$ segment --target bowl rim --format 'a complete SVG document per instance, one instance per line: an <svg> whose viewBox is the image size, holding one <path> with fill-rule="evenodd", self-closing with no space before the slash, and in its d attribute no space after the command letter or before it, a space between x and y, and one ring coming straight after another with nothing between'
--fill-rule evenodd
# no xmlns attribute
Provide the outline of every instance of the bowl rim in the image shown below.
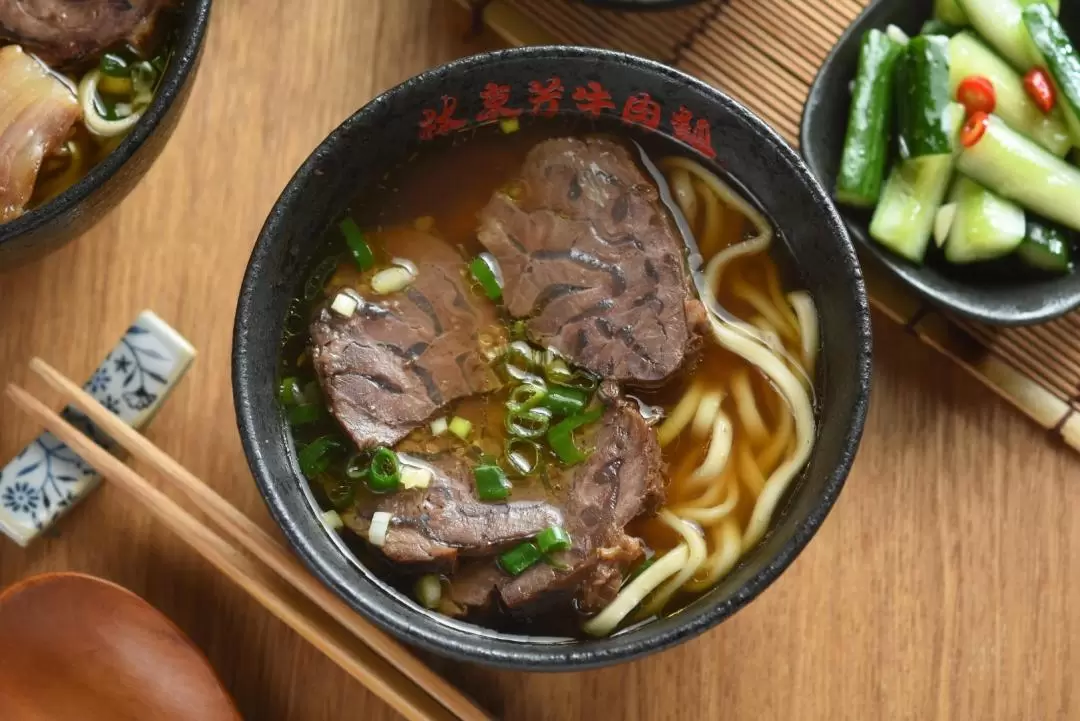
<svg viewBox="0 0 1080 721"><path fill-rule="evenodd" d="M869 238L867 224L852 218L852 210L836 207L850 235L860 247L860 257L883 269L926 302L969 320L1001 327L1021 327L1044 323L1061 317L1080 307L1080 288L1060 300L1030 311L1020 310L1004 302L998 309L986 303L966 302L956 296L955 292L928 281L927 265L917 265L895 255ZM857 35L871 19L891 5L902 6L909 4L912 0L872 0L849 24L835 42L819 67L809 88L800 118L799 139L802 157L819 183L824 182L817 154L809 149L817 147L821 133L812 134L812 116L821 99L826 80L838 71L838 57L843 49L857 40ZM1080 286L1080 276L1073 276L1074 281ZM933 4L929 0L921 0L928 7ZM1047 283L1058 279L1047 277ZM980 283L971 283L972 287L979 287Z"/></svg>
<svg viewBox="0 0 1080 721"><path fill-rule="evenodd" d="M173 59L148 109L118 146L77 182L45 204L33 209L6 223L0 224L0 249L6 242L14 241L51 223L85 201L101 187L108 183L154 134L180 94L181 90L190 78L199 58L199 53L206 36L213 0L188 0L185 5L180 6L183 22L190 25L190 30L182 35L173 52Z"/></svg>
<svg viewBox="0 0 1080 721"><path fill-rule="evenodd" d="M828 196L797 153L771 127L722 91L669 66L624 52L573 46L548 45L502 49L458 59L428 70L378 95L339 125L316 147L290 180L270 212L256 242L241 285L234 328L232 360L234 402L242 444L251 471L270 512L295 551L313 573L358 612L399 639L445 657L497 667L535 671L583 670L630 660L673 646L701 633L734 614L769 586L794 560L825 520L846 480L863 432L869 401L872 346L869 305L861 270L846 228ZM293 203L293 196L315 177L320 160L335 153L344 136L414 85L423 85L449 73L460 73L491 63L524 59L555 61L602 60L696 89L715 107L738 116L781 155L821 209L836 243L835 258L851 276L855 306L855 394L842 431L838 463L828 473L821 492L803 521L796 526L791 539L730 597L678 615L680 621L663 630L653 623L638 635L559 645L528 642L527 637L515 636L511 646L480 633L433 625L413 626L399 614L399 602L366 598L350 589L348 582L314 546L321 541L307 536L291 516L288 483L271 473L261 446L275 441L257 437L255 395L251 382L253 360L245 338L261 312L252 302L252 290L262 282L263 269Z"/></svg>

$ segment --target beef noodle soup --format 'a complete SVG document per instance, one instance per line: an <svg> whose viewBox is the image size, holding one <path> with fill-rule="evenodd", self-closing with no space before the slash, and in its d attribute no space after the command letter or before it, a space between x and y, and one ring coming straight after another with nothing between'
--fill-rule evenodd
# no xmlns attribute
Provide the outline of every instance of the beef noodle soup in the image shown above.
<svg viewBox="0 0 1080 721"><path fill-rule="evenodd" d="M292 305L283 348L280 399L293 431L299 461L331 526L342 533L369 568L431 610L505 630L530 633L603 636L627 625L677 611L717 584L765 534L776 509L811 453L815 425L812 382L819 344L816 311L806 292L787 292L772 253L774 230L751 203L670 141L630 130L539 119L527 127L484 127L421 153L364 194L327 235L325 255Z"/></svg>
<svg viewBox="0 0 1080 721"><path fill-rule="evenodd" d="M47 202L73 185L114 149L140 119L153 98L169 59L178 22L179 0L1 0L0 5L0 157L7 161L0 163L0 224L11 220Z"/></svg>

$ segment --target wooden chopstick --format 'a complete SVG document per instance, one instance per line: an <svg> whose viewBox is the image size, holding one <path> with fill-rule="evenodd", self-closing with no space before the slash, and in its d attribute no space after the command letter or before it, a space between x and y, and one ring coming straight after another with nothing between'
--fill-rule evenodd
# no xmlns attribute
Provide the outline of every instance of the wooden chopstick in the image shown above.
<svg viewBox="0 0 1080 721"><path fill-rule="evenodd" d="M362 618L339 598L309 574L286 549L251 520L175 460L106 409L80 387L40 358L32 358L30 368L134 457L155 468L169 483L184 494L237 542L341 624L407 677L422 687L462 721L490 721L490 717L442 677L434 672L392 638Z"/></svg>
<svg viewBox="0 0 1080 721"><path fill-rule="evenodd" d="M460 715L431 693L431 688L399 671L405 655L412 661L411 667L418 667L441 683L445 682L400 646L373 627L370 632L381 636L386 645L394 646L394 664L370 644L368 636L360 635L351 627L335 624L320 611L318 602L302 589L289 586L288 579L270 572L250 559L208 528L130 468L100 447L23 389L9 385L7 392L9 397L98 471L144 504L150 512L274 614L410 721L452 721L456 719L489 719L486 715L454 689L454 693L468 705L467 716ZM79 408L92 417L105 412L111 419L115 417L91 399L93 404ZM74 384L57 374L65 382L64 391ZM367 624L353 614L362 627ZM98 426L105 430L105 422Z"/></svg>

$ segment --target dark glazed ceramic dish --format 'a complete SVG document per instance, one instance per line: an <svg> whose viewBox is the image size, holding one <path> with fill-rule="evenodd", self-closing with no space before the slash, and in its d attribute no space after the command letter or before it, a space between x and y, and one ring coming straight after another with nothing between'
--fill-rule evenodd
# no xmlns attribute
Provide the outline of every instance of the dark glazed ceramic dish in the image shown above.
<svg viewBox="0 0 1080 721"><path fill-rule="evenodd" d="M840 491L858 445L866 411L870 380L870 333L868 308L860 269L842 223L825 194L791 148L761 121L720 92L664 65L619 53L571 47L535 47L501 51L456 61L413 78L372 101L333 132L298 171L274 207L258 239L241 289L234 336L233 381L240 431L251 469L275 519L311 570L359 612L405 641L456 659L530 670L584 669L623 661L685 641L727 618L767 587L793 560L821 524ZM710 125L716 164L732 173L766 209L782 231L798 267L798 282L815 296L821 318L824 361L817 388L822 410L819 438L812 459L766 537L724 581L680 614L605 639L576 641L507 635L430 614L371 574L324 529L298 464L289 432L275 399L278 357L288 305L317 258L317 241L359 191L418 149L418 135L449 132L460 123L467 126L482 109L480 93L489 82L510 86L510 104L527 108L530 81L536 90L555 82L566 89L558 112L581 113L573 99L574 89L599 82L614 99L608 112L618 116L628 98L646 93L660 105L659 133L673 133L669 118L689 112Z"/></svg>
<svg viewBox="0 0 1080 721"><path fill-rule="evenodd" d="M1080 306L1080 274L1050 279L1010 279L1000 266L974 271L941 263L918 266L888 252L868 236L870 212L841 207L840 211L853 237L858 241L863 258L882 265L930 301L967 318L997 325L1025 325L1048 321ZM914 35L932 12L932 0L876 0L860 15L839 40L821 68L810 90L802 118L800 144L808 166L830 193L834 187L845 135L850 103L849 83L854 77L862 35L868 30L894 24ZM1080 37L1080 3L1063 3L1061 18L1072 37Z"/></svg>
<svg viewBox="0 0 1080 721"><path fill-rule="evenodd" d="M210 15L212 0L185 0L173 58L148 110L118 147L76 184L48 203L0 226L0 271L48 253L87 231L126 196L147 171L161 151L176 125L186 102L197 67Z"/></svg>

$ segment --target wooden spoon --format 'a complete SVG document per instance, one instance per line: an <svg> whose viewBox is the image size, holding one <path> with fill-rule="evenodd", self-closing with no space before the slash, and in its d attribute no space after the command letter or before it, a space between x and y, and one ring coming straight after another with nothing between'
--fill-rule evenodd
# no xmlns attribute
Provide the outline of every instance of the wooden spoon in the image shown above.
<svg viewBox="0 0 1080 721"><path fill-rule="evenodd" d="M205 657L173 623L137 595L108 581L76 573L54 573L36 576L15 585L0 594L0 719L7 721L57 721L68 719L83 721L173 721L243 721Z"/></svg>

